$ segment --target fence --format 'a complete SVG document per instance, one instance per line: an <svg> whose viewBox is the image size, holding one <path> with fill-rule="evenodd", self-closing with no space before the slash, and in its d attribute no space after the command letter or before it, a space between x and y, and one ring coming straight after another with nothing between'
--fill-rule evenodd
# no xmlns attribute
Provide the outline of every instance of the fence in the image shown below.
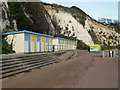
<svg viewBox="0 0 120 90"><path fill-rule="evenodd" d="M75 45L67 45L69 46L65 45L46 45L46 51L56 51L69 50L75 50L75 48L76 50Z"/></svg>
<svg viewBox="0 0 120 90"><path fill-rule="evenodd" d="M116 50L105 50L101 52L101 55L103 58L108 57L117 57L118 51Z"/></svg>

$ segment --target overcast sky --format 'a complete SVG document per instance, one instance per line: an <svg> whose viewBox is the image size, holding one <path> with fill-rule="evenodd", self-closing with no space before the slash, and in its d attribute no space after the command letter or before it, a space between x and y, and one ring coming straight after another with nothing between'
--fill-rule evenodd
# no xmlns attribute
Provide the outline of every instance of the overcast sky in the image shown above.
<svg viewBox="0 0 120 90"><path fill-rule="evenodd" d="M100 17L101 19L101 17L114 19L118 19L118 1L120 0L59 0L59 3L58 0L44 0L44 2L49 3L53 3L69 7L74 6L76 6L83 10L85 12L92 17L92 18L97 19Z"/></svg>

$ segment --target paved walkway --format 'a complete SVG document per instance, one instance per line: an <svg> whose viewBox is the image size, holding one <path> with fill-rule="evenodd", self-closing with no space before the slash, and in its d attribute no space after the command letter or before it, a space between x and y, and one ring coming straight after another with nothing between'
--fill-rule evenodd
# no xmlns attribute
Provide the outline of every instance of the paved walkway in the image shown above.
<svg viewBox="0 0 120 90"><path fill-rule="evenodd" d="M118 61L115 59L102 59L96 54L86 54L70 60L47 66L40 69L37 69L33 71L24 73L19 75L7 78L3 80L3 88L117 88L118 86Z"/></svg>

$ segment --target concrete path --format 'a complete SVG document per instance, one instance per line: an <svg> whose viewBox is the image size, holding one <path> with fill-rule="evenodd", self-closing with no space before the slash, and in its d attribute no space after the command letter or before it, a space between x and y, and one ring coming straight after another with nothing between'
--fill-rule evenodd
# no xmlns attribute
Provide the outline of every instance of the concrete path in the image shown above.
<svg viewBox="0 0 120 90"><path fill-rule="evenodd" d="M3 80L3 88L117 88L118 86L118 63L117 59L100 59L102 58L98 57L98 54L86 54L70 60L47 66L40 69L37 69L33 71L24 73L19 75L7 78Z"/></svg>
<svg viewBox="0 0 120 90"><path fill-rule="evenodd" d="M75 87L84 88L118 88L118 62L117 58L116 61L113 57L113 59L109 59L105 58L107 59L94 58L94 62L93 62L91 67L85 72L84 76L80 79L78 83Z"/></svg>

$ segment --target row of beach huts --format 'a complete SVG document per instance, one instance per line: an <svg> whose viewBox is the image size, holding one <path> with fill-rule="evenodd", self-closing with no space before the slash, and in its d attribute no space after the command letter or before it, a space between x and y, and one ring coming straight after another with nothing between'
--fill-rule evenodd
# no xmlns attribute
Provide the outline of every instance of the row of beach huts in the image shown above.
<svg viewBox="0 0 120 90"><path fill-rule="evenodd" d="M73 40L63 38L57 37L52 36L44 34L34 32L25 30L21 30L23 31L18 31L3 33L3 35L6 35L6 39L9 44L11 44L12 42L13 50L17 53L25 53L38 52L53 51L71 50L76 50L77 42Z"/></svg>

